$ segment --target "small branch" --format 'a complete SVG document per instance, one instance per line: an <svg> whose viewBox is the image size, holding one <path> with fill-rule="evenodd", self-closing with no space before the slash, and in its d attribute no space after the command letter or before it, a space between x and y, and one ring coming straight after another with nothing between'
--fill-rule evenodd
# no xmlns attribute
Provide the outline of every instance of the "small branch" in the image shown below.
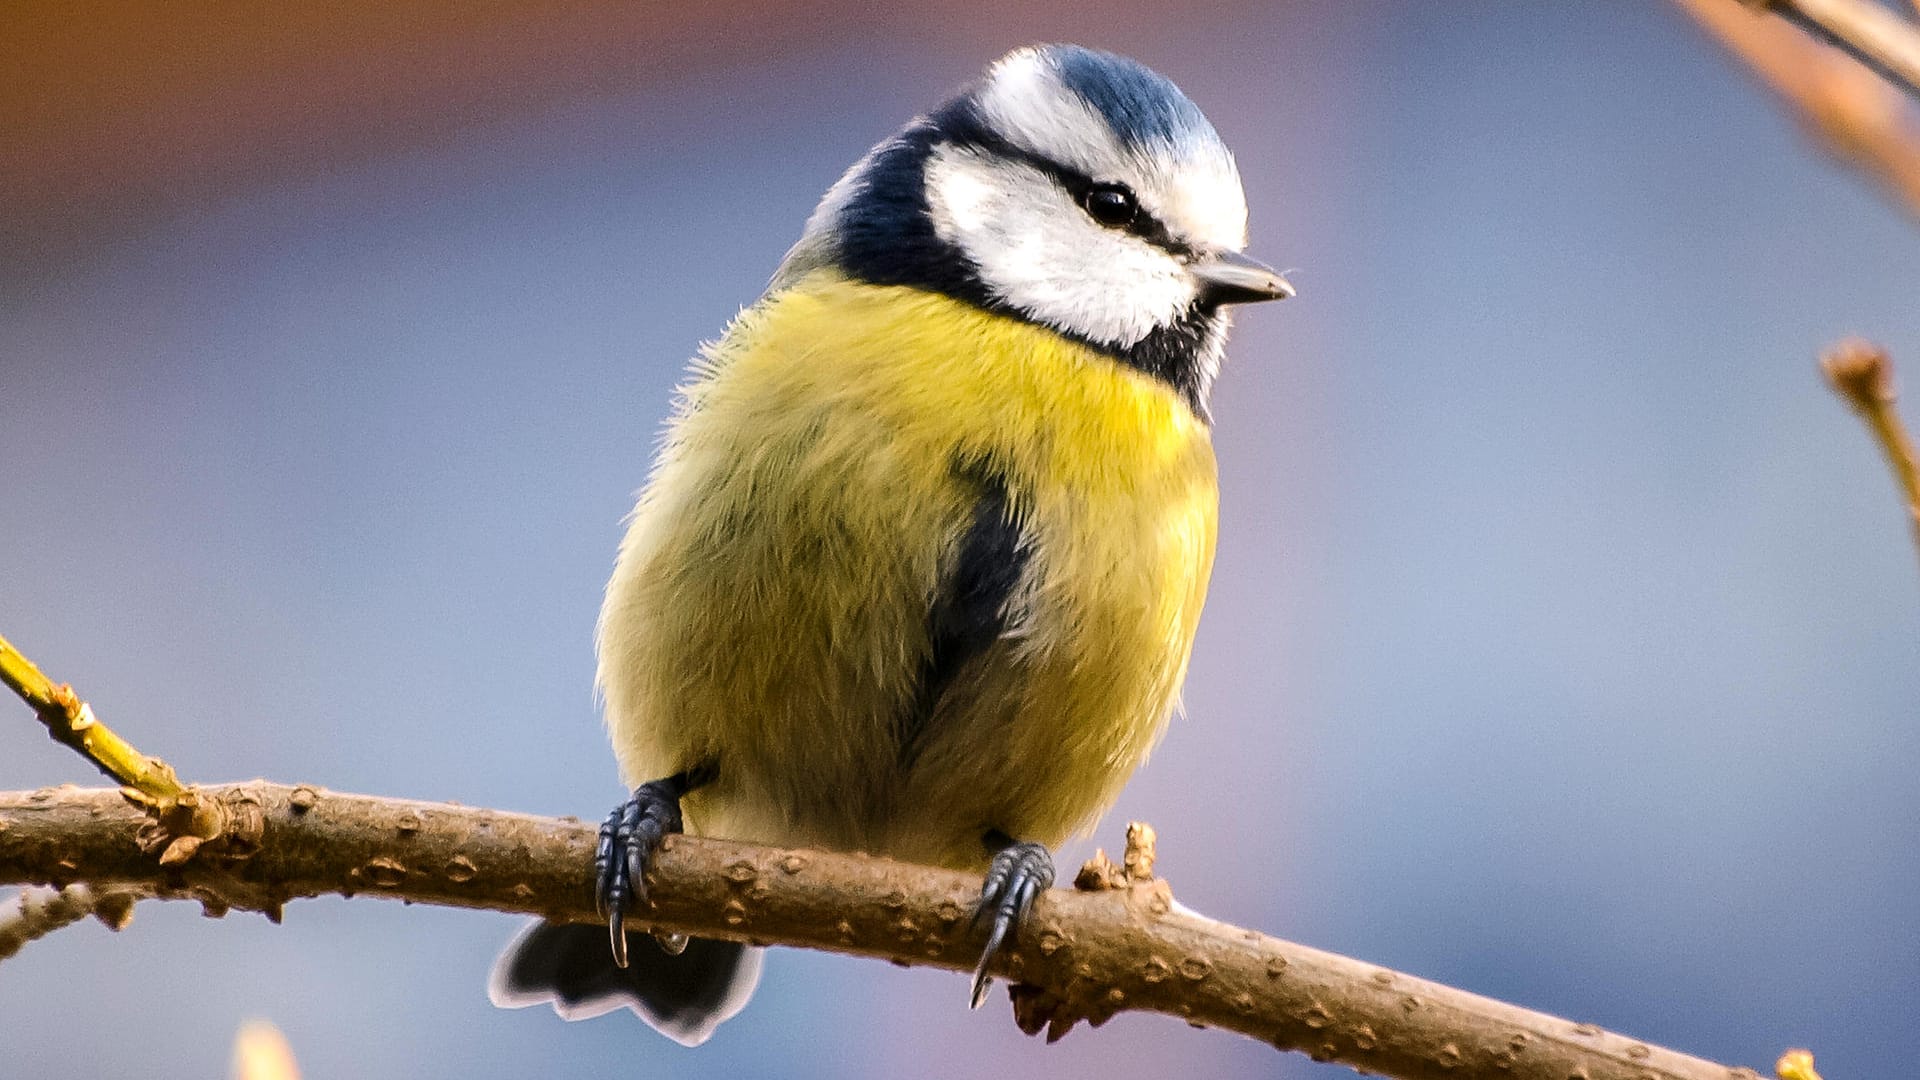
<svg viewBox="0 0 1920 1080"><path fill-rule="evenodd" d="M1920 93L1920 33L1912 24L1873 0L1742 0L1751 8L1774 12L1827 39L1888 78L1903 84L1910 92Z"/></svg>
<svg viewBox="0 0 1920 1080"><path fill-rule="evenodd" d="M1847 339L1830 348L1821 356L1821 367L1833 390L1863 419L1886 458L1905 499L1916 542L1920 544L1920 465L1913 442L1896 409L1897 391L1891 358L1881 347L1860 339Z"/></svg>
<svg viewBox="0 0 1920 1080"><path fill-rule="evenodd" d="M1920 136L1912 126L1906 97L1869 68L1813 40L1783 22L1753 13L1747 0L1675 0L1688 13L1798 112L1807 127L1840 160L1863 171L1881 184L1911 212L1920 216Z"/></svg>
<svg viewBox="0 0 1920 1080"><path fill-rule="evenodd" d="M82 754L108 776L156 800L176 799L184 790L172 768L165 761L142 754L95 717L90 705L80 700L69 685L53 683L5 638L0 636L0 681L29 703L54 739Z"/></svg>
<svg viewBox="0 0 1920 1080"><path fill-rule="evenodd" d="M995 972L1049 996L1041 1023L1101 1022L1128 1008L1162 1013L1379 1074L1417 1080L1496 1074L1514 1080L1722 1080L1756 1075L1202 917L1174 906L1165 881L1134 876L1148 871L1144 835L1136 841L1132 870L1109 866L1095 875L1111 887L1090 891L1053 890L1040 897L1020 946ZM0 794L0 883L90 884L137 889L150 896L197 899L213 913L242 907L278 918L287 900L325 894L356 895L530 914L563 921L597 921L590 877L595 829L579 822L457 806L335 793L260 781L198 788L224 823L221 832L169 866L152 856L154 820L116 791L66 788ZM856 855L773 849L709 838L671 837L650 872L649 906L634 923L693 935L816 948L962 971L970 970L980 946L969 919L980 887L976 876Z"/></svg>
<svg viewBox="0 0 1920 1080"><path fill-rule="evenodd" d="M96 892L84 885L76 884L57 889L49 887L30 887L22 889L15 898L11 914L0 916L0 961L6 960L19 952L27 943L93 915L110 928L116 930L123 929L130 921L136 894L111 890Z"/></svg>

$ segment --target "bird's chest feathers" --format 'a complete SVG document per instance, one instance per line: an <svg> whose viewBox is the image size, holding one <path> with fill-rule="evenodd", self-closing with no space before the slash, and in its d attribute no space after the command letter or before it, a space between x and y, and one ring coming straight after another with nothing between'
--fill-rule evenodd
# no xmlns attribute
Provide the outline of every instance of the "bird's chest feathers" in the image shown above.
<svg viewBox="0 0 1920 1080"><path fill-rule="evenodd" d="M1160 732L1186 666L1213 555L1216 479L1207 428L1170 387L1050 332L929 293L820 279L791 288L743 315L689 389L610 590L602 667L612 717L693 710L713 715L711 745L674 749L672 732L641 724L628 770L713 753L759 785L787 836L935 857L978 848L978 832L940 838L916 822L911 806L965 806L967 822L1057 840L1108 802ZM1000 783L944 790L940 777L970 777L992 761ZM767 831L742 819L725 828Z"/></svg>
<svg viewBox="0 0 1920 1080"><path fill-rule="evenodd" d="M786 424L808 425L821 465L852 474L842 481L854 489L879 481L891 490L873 492L883 513L896 515L974 497L974 480L983 472L1002 482L1033 549L1033 597L1040 602L1085 590L1120 608L1155 603L1157 593L1185 590L1197 574L1203 584L1212 551L1217 479L1208 428L1169 386L1043 328L991 314L961 302L911 289L874 287L827 278L774 301L765 325L754 328L764 360L781 368L781 377L766 384Z"/></svg>

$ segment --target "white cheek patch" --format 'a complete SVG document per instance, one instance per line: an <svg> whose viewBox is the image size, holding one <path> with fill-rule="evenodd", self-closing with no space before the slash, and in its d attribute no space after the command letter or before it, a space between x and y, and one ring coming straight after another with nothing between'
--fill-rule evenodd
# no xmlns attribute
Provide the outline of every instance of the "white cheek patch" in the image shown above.
<svg viewBox="0 0 1920 1080"><path fill-rule="evenodd" d="M1173 322L1195 301L1195 284L1184 266L1169 253L1137 237L1097 225L1050 177L1030 166L943 144L933 149L924 169L927 197L935 233L971 258L983 283L993 296L1036 320L1104 345L1123 348L1137 344L1158 326Z"/></svg>
<svg viewBox="0 0 1920 1080"><path fill-rule="evenodd" d="M925 171L925 184L937 234L950 242L988 230L994 217L1004 211L1007 192L1004 185L1011 180L1012 169L999 166L976 153L962 151L943 145L934 149Z"/></svg>

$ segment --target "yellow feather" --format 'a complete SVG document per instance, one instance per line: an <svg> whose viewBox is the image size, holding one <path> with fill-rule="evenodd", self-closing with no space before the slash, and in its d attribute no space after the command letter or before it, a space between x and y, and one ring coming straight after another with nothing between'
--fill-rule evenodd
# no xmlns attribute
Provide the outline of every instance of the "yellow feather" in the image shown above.
<svg viewBox="0 0 1920 1080"><path fill-rule="evenodd" d="M601 618L599 679L623 776L634 785L717 759L719 779L685 798L688 830L748 840L860 850L965 868L985 865L984 830L1056 846L1107 808L1163 730L1184 675L1213 557L1217 488L1208 429L1167 385L1047 330L916 289L865 285L819 270L746 311L696 367L622 547ZM904 765L894 735L928 654L927 609L971 519L978 488L956 472L955 461L992 461L1033 544L1025 581L1010 603L1013 629L967 668L944 696L917 753Z"/></svg>

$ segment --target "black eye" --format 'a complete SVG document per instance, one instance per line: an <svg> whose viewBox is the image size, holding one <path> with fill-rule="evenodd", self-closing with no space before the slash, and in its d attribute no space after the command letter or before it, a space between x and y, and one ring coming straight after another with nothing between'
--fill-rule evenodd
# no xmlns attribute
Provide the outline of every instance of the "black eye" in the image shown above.
<svg viewBox="0 0 1920 1080"><path fill-rule="evenodd" d="M1135 196L1125 185L1116 183L1097 183L1090 187L1082 198L1082 204L1091 217L1104 226L1119 228L1131 225L1137 216L1139 209Z"/></svg>

